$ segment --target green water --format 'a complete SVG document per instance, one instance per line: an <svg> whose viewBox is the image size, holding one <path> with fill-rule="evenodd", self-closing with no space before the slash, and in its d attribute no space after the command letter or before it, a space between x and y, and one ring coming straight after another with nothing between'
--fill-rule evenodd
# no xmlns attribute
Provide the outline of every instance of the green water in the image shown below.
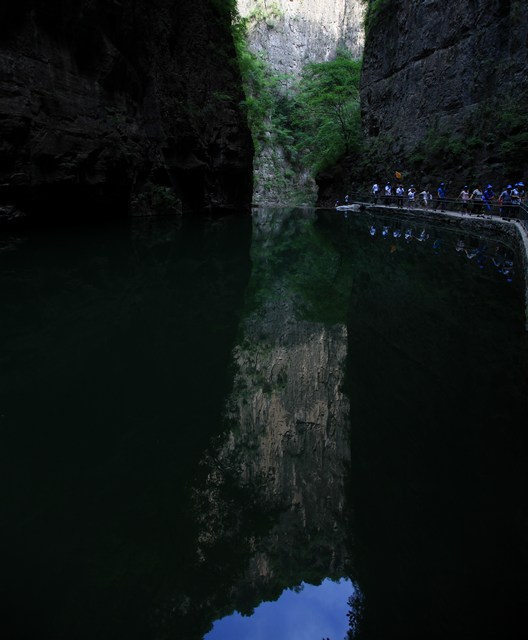
<svg viewBox="0 0 528 640"><path fill-rule="evenodd" d="M4 560L1 575L2 624L8 638L203 638L214 622L236 610L249 615L262 600L276 600L285 588L348 577L362 594L357 634L361 638L519 637L513 629L526 621L528 534L525 423L526 373L523 284L519 257L498 238L362 214L285 210L255 210L253 217L200 220L169 218L4 233L0 238L0 460L2 470L0 532ZM504 256L514 264L511 273L499 272Z"/></svg>

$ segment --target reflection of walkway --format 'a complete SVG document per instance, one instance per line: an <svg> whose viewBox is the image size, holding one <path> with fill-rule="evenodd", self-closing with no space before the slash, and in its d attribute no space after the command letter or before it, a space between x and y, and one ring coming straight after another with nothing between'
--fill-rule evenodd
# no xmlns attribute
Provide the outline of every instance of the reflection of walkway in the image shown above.
<svg viewBox="0 0 528 640"><path fill-rule="evenodd" d="M514 271L514 251L503 244L496 244L495 249L490 248L490 239L469 236L461 237L456 241L452 238L446 238L439 229L427 229L421 225L416 228L412 225L398 224L393 227L384 220L377 223L371 223L368 227L369 233L372 238L380 234L383 239L390 237L397 241L401 238L408 244L415 241L426 246L430 246L435 253L454 250L463 255L469 260L475 259L475 263L482 269L487 265L495 267L499 274L506 276L507 282L512 282ZM391 253L396 250L396 245L390 244Z"/></svg>
<svg viewBox="0 0 528 640"><path fill-rule="evenodd" d="M365 208L372 210L375 209L393 212L419 213L424 214L442 216L452 216L465 219L478 220L480 219L493 220L504 222L518 222L518 220L501 215L497 208L497 213L473 213L461 211L457 208L436 209L433 207L423 207L419 206L407 207L398 207L395 205L388 205L380 203L374 205L367 202L352 202L348 204L336 206L336 210L343 211L356 211ZM454 201L446 204L452 204L456 206L460 204L458 201Z"/></svg>
<svg viewBox="0 0 528 640"><path fill-rule="evenodd" d="M477 229L492 225L499 234L507 234L511 239L511 230L516 234L522 255L522 269L525 286L525 306L526 312L525 327L528 331L528 232L525 219L523 223L519 219L504 218L498 215L481 215L467 214L452 210L439 211L417 207L400 209L395 207L381 204L373 205L366 202L352 202L351 204L338 206L336 210L344 213L348 216L349 212L365 211L396 214L405 216L409 219L420 218L424 220L434 220L447 219L456 220L472 226ZM371 227L370 232L372 236L376 235L376 229Z"/></svg>
<svg viewBox="0 0 528 640"><path fill-rule="evenodd" d="M434 209L417 207L407 208L401 208L380 204L372 205L368 203L358 202L353 202L347 205L336 206L336 210L346 213L353 212L364 211L388 213L407 216L409 218L419 217L423 219L438 220L445 218L457 219L471 224L478 228L484 224L496 224L499 231L505 228L512 228L519 234L524 252L528 264L528 232L526 228L520 220L511 218L506 218L499 215L489 214L469 214L454 210L436 211Z"/></svg>

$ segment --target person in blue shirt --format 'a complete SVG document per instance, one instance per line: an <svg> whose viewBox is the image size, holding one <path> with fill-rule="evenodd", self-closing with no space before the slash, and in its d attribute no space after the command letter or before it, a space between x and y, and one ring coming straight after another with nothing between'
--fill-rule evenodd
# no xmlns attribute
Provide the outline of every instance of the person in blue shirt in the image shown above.
<svg viewBox="0 0 528 640"><path fill-rule="evenodd" d="M482 199L484 203L485 210L489 213L491 213L491 205L492 201L494 198L494 192L491 184L488 184L482 195Z"/></svg>
<svg viewBox="0 0 528 640"><path fill-rule="evenodd" d="M442 211L445 211L445 206L446 194L445 183L441 182L437 190L437 199L434 208L435 212L439 206Z"/></svg>

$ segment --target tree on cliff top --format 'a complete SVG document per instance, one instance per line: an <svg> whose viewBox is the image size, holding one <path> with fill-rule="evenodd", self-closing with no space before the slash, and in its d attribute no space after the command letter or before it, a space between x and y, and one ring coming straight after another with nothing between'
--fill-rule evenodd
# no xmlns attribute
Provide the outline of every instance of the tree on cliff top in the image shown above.
<svg viewBox="0 0 528 640"><path fill-rule="evenodd" d="M297 112L298 146L299 150L316 172L322 170L336 162L339 158L352 152L360 145L359 80L360 76L361 62L352 58L348 51L339 51L335 59L327 62L309 64L304 69L297 98Z"/></svg>

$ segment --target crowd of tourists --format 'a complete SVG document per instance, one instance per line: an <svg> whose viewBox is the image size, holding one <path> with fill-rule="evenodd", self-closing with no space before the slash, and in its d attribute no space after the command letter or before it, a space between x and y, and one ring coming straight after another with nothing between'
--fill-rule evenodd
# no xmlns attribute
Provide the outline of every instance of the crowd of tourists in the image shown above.
<svg viewBox="0 0 528 640"><path fill-rule="evenodd" d="M491 183L484 188L480 184L471 189L465 184L454 197L448 198L446 184L442 181L436 189L432 190L427 186L420 191L412 184L407 188L400 182L393 184L389 182L382 186L376 181L372 186L370 192L371 203L375 205L379 204L401 208L423 208L444 211L448 209L475 215L495 213L505 217L518 217L521 205L526 202L526 194L524 182L519 182L508 185L496 193ZM344 203L348 205L350 198L346 194Z"/></svg>

